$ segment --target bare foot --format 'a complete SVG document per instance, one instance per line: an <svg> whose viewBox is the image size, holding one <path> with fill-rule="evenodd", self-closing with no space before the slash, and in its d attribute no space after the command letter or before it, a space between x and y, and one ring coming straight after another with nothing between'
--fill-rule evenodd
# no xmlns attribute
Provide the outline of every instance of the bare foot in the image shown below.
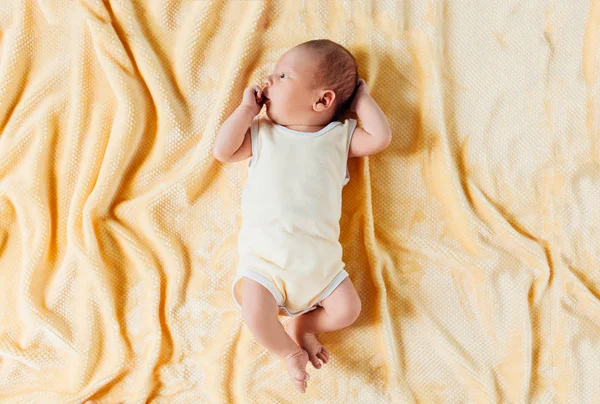
<svg viewBox="0 0 600 404"><path fill-rule="evenodd" d="M299 347L296 351L291 353L284 358L288 372L293 382L301 393L306 392L307 382L310 378L309 374L305 370L309 358L307 352Z"/></svg>
<svg viewBox="0 0 600 404"><path fill-rule="evenodd" d="M303 349L307 352L310 360L314 368L320 369L322 365L320 361L327 363L329 359L329 352L322 346L313 333L309 333L302 331L298 325L298 319L294 318L286 324L285 329L289 336Z"/></svg>

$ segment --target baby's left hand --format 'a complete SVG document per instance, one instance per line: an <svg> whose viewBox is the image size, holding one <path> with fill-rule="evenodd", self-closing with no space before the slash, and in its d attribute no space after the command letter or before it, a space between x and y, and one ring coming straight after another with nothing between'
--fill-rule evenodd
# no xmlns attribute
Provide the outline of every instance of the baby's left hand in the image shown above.
<svg viewBox="0 0 600 404"><path fill-rule="evenodd" d="M361 78L360 80L359 78L358 88L356 91L355 95L350 107L350 111L354 112L356 111L356 107L360 101L361 98L370 96L369 95L369 89L365 81Z"/></svg>

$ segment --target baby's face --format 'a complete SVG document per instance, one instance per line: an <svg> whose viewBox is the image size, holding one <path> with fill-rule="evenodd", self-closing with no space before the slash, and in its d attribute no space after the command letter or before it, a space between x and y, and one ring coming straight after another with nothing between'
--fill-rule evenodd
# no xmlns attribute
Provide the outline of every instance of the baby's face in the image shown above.
<svg viewBox="0 0 600 404"><path fill-rule="evenodd" d="M310 52L299 48L288 50L277 62L273 73L267 76L263 82L263 95L269 99L265 102L266 112L270 119L283 126L290 125L306 124L308 120L318 114L313 108L313 103L319 99L319 90L310 88L318 62Z"/></svg>

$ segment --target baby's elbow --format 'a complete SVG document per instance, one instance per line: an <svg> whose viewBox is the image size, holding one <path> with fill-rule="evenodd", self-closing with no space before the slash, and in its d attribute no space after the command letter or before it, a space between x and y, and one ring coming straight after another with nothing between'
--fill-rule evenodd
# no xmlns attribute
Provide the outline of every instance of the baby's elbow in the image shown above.
<svg viewBox="0 0 600 404"><path fill-rule="evenodd" d="M215 147L213 149L213 155L215 158L217 160L223 163L227 163L228 161L228 156L225 154L219 149Z"/></svg>
<svg viewBox="0 0 600 404"><path fill-rule="evenodd" d="M392 135L390 131L388 134L382 137L377 148L379 150L377 151L382 151L388 147L391 143L392 139Z"/></svg>
<svg viewBox="0 0 600 404"><path fill-rule="evenodd" d="M383 143L384 149L388 147L391 143L392 139L391 132L390 135L387 137L385 139Z"/></svg>

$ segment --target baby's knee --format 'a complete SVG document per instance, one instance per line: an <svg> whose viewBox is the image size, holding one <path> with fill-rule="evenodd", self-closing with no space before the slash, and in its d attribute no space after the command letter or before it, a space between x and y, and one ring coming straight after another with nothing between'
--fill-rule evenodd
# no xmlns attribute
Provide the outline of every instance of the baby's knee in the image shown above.
<svg viewBox="0 0 600 404"><path fill-rule="evenodd" d="M358 318L362 309L361 304L360 298L357 296L354 297L346 300L342 306L341 304L338 310L340 311L337 314L339 321L343 323L347 326L353 324Z"/></svg>
<svg viewBox="0 0 600 404"><path fill-rule="evenodd" d="M358 296L354 299L353 299L348 308L348 316L352 321L353 324L358 318L361 312L362 306L360 298Z"/></svg>

